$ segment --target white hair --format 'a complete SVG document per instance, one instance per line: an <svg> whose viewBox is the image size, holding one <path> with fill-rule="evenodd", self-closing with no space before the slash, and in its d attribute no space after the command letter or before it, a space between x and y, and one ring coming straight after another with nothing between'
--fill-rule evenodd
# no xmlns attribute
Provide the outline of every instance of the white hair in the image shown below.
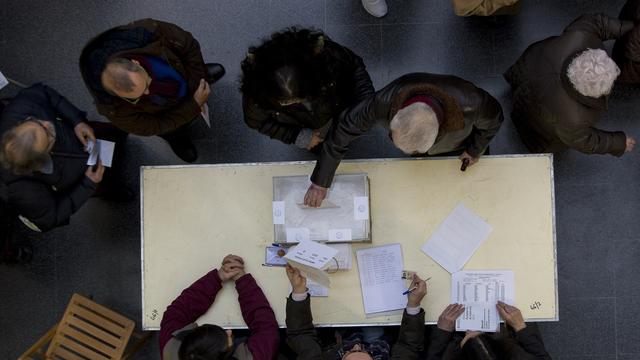
<svg viewBox="0 0 640 360"><path fill-rule="evenodd" d="M596 98L609 94L613 86L615 80L621 72L616 64L607 54L603 49L588 49L573 59L567 69L567 75L574 88L582 95Z"/></svg>
<svg viewBox="0 0 640 360"><path fill-rule="evenodd" d="M419 153L422 154L427 152L433 145L438 133L439 123L436 114L432 108L426 104L421 102L416 102L400 110L395 114L390 123L390 129L392 132L392 138L395 146L407 154Z"/></svg>

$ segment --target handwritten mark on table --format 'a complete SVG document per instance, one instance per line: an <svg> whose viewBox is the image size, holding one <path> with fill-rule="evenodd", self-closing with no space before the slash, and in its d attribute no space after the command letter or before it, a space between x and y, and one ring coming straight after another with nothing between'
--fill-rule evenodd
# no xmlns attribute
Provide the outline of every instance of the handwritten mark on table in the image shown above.
<svg viewBox="0 0 640 360"><path fill-rule="evenodd" d="M530 309L533 310L540 310L542 306L542 303L539 301L535 301L534 303L530 305Z"/></svg>

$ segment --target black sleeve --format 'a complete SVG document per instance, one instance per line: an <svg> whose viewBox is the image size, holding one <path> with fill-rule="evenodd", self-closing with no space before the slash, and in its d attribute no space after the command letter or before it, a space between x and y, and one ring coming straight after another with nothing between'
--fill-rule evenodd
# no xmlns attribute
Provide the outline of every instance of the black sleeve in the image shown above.
<svg viewBox="0 0 640 360"><path fill-rule="evenodd" d="M430 339L430 343L428 347L427 353L426 360L437 360L442 359L445 352L447 348L453 337L453 332L444 331L434 326Z"/></svg>
<svg viewBox="0 0 640 360"><path fill-rule="evenodd" d="M322 350L318 336L314 327L309 296L303 301L294 301L290 295L287 299L286 310L286 326L287 342L293 351L297 354L299 359L311 359L322 360Z"/></svg>
<svg viewBox="0 0 640 360"><path fill-rule="evenodd" d="M543 343L541 335L538 328L535 324L528 324L525 328L515 333L515 337L519 345L528 353L533 356L537 359L546 360L552 360L546 349Z"/></svg>
<svg viewBox="0 0 640 360"><path fill-rule="evenodd" d="M354 99L358 102L362 101L373 95L375 91L370 77L366 69L366 67L362 58L346 47L336 44L342 48L346 61L349 63L353 73L353 91Z"/></svg>
<svg viewBox="0 0 640 360"><path fill-rule="evenodd" d="M245 123L251 128L258 130L259 132L272 138L281 141L286 144L294 143L302 127L288 124L284 124L276 121L269 112L263 109L256 103L245 97L243 97L243 107Z"/></svg>
<svg viewBox="0 0 640 360"><path fill-rule="evenodd" d="M404 311L399 333L398 338L392 349L392 359L404 360L419 359L420 355L424 348L425 313L422 308L419 313L415 315L409 315L406 311Z"/></svg>
<svg viewBox="0 0 640 360"><path fill-rule="evenodd" d="M603 41L615 39L619 38L634 27L633 22L620 20L615 18L611 18L603 14L592 14L588 15L583 15L575 20L564 30L565 32L576 31L582 31L591 33L598 37Z"/></svg>
<svg viewBox="0 0 640 360"><path fill-rule="evenodd" d="M79 123L86 119L86 112L82 111L76 107L63 96L59 94L55 89L43 84L38 84L37 86L46 96L49 103L56 111L59 118L70 123L74 128Z"/></svg>
<svg viewBox="0 0 640 360"><path fill-rule="evenodd" d="M37 226L42 232L50 230L58 226L66 224L70 218L95 192L96 186L89 178L85 177L72 189L65 193L58 193L54 191L48 186L35 180L19 180L9 185L8 190L9 204L21 215Z"/></svg>
<svg viewBox="0 0 640 360"><path fill-rule="evenodd" d="M370 97L351 108L343 111L337 124L332 130L323 144L322 150L311 177L311 181L318 186L329 188L331 184L336 171L341 161L348 149L349 144L355 139L366 132L374 126L377 120L381 115L376 104L376 97Z"/></svg>
<svg viewBox="0 0 640 360"><path fill-rule="evenodd" d="M466 150L471 156L476 157L480 156L486 149L499 130L504 119L502 107L496 99L484 90L478 89L481 93L481 101L479 106L474 124L473 131L469 139Z"/></svg>

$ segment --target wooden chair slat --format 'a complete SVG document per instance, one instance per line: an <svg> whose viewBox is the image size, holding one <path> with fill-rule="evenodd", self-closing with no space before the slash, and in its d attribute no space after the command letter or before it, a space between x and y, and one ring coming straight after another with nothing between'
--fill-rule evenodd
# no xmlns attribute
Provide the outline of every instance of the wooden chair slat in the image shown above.
<svg viewBox="0 0 640 360"><path fill-rule="evenodd" d="M59 357L65 360L86 360L86 358L81 356L79 356L72 352L64 348L65 347L58 346L53 355L55 356L52 358L56 359L56 357Z"/></svg>
<svg viewBox="0 0 640 360"><path fill-rule="evenodd" d="M117 335L121 336L127 333L127 327L124 327L111 321L109 321L98 315L92 312L81 307L74 307L72 313L92 322L103 328L108 331Z"/></svg>
<svg viewBox="0 0 640 360"><path fill-rule="evenodd" d="M108 319L112 320L115 324L120 324L124 327L133 327L135 323L131 320L113 311L82 296L78 294L74 294L69 305L74 307L79 305L82 307L90 309L100 315Z"/></svg>
<svg viewBox="0 0 640 360"><path fill-rule="evenodd" d="M121 334L117 337L91 324L76 317L72 317L68 319L65 319L66 323L65 325L76 327L107 344L108 344L115 348L123 347L129 340L130 334Z"/></svg>
<svg viewBox="0 0 640 360"><path fill-rule="evenodd" d="M68 341L63 343L52 343L47 353L46 359L50 359L55 354L60 346L63 346L89 359L96 360L110 360L115 359L96 352L88 348L73 341Z"/></svg>
<svg viewBox="0 0 640 360"><path fill-rule="evenodd" d="M55 340L61 344L66 345L71 342L75 343L79 343L83 345L89 349L91 348L108 355L113 358L116 354L118 349L114 349L114 348L103 343L65 324L61 324L59 328L58 333Z"/></svg>

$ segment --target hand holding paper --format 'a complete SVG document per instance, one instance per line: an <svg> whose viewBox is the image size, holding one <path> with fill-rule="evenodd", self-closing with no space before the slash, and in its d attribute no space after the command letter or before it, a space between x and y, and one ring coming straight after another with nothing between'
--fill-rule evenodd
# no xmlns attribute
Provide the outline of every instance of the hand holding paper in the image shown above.
<svg viewBox="0 0 640 360"><path fill-rule="evenodd" d="M328 287L330 286L330 280L328 275L324 270L332 259L336 255L338 251L328 246L311 241L302 241L296 246L290 249L285 257L291 265L301 270L308 277L322 285Z"/></svg>
<svg viewBox="0 0 640 360"><path fill-rule="evenodd" d="M106 167L112 167L112 161L115 148L115 144L114 142L98 139L94 142L89 140L87 144L87 150L90 154L86 164L92 166L97 163L99 159L102 164Z"/></svg>

